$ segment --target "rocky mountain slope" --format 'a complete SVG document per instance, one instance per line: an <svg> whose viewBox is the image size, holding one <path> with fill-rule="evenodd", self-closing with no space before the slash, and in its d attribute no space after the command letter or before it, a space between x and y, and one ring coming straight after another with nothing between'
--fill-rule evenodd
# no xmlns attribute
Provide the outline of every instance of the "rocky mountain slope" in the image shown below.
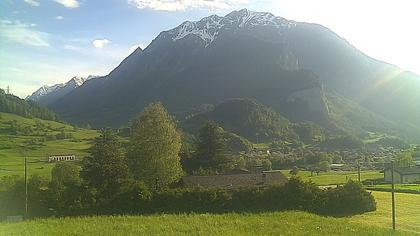
<svg viewBox="0 0 420 236"><path fill-rule="evenodd" d="M253 12L245 10L235 11L223 17L213 15L196 22L185 22L173 29L160 33L145 50L138 49L130 55L104 79L90 81L49 105L68 121L81 124L89 123L95 126L120 125L131 119L147 104L154 101L162 101L169 111L176 114L204 104L216 104L231 98L247 98L255 100L275 110L292 122L311 121L329 129L341 129L340 124L364 131L372 131L372 126L367 127L362 124L377 118L389 124L397 124L405 130L413 130L409 136L420 138L416 131L420 126L420 80L417 76L407 72L403 72L394 66L368 57L329 29L317 24L295 22L267 13ZM357 119L346 117L348 108L355 112ZM340 109L330 109L333 104L340 104ZM400 132L396 126L391 126L392 132Z"/></svg>

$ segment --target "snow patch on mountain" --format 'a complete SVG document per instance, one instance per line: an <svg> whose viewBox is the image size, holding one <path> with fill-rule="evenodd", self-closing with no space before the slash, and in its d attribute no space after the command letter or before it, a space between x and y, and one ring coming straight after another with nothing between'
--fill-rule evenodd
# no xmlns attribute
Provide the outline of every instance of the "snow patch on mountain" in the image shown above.
<svg viewBox="0 0 420 236"><path fill-rule="evenodd" d="M182 39L189 35L193 35L197 36L204 41L207 48L217 37L222 29L248 28L259 27L272 27L286 30L296 26L296 22L287 20L281 17L277 17L270 13L262 12L255 12L244 9L239 11L234 11L223 17L221 17L214 15L204 18L202 20L193 22L187 21L183 23L169 32L172 36L172 40L175 41Z"/></svg>
<svg viewBox="0 0 420 236"><path fill-rule="evenodd" d="M41 100L42 99L50 94L55 93L60 93L61 89L66 91L66 93L82 85L87 81L91 79L101 77L99 76L93 76L91 75L86 78L85 78L79 76L75 76L65 83L56 84L51 86L45 85L40 88L26 98L26 100L37 101Z"/></svg>

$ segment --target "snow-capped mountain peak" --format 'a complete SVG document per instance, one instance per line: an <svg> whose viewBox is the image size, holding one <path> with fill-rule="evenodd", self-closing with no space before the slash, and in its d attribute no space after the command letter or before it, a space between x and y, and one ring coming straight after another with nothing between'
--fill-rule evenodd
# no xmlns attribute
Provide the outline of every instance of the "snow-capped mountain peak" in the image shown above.
<svg viewBox="0 0 420 236"><path fill-rule="evenodd" d="M176 41L185 38L186 36L193 35L197 36L205 42L206 47L210 45L218 36L223 29L235 30L235 29L259 27L273 27L286 30L296 25L296 22L287 20L281 17L276 17L270 13L262 12L254 12L247 9L243 9L241 10L232 12L223 17L215 15L203 18L202 20L193 22L189 21L184 22L179 26L169 31L168 31L173 41Z"/></svg>
<svg viewBox="0 0 420 236"><path fill-rule="evenodd" d="M82 86L85 82L89 80L94 78L98 78L100 76L93 76L91 75L86 78L81 77L79 76L75 76L65 83L56 84L51 86L45 85L40 88L25 99L38 102L44 105L51 103L51 101L61 97L65 95L78 87Z"/></svg>
<svg viewBox="0 0 420 236"><path fill-rule="evenodd" d="M85 78L79 76L75 76L68 82L67 83L67 84L72 83L74 83L77 87L82 85L86 80Z"/></svg>

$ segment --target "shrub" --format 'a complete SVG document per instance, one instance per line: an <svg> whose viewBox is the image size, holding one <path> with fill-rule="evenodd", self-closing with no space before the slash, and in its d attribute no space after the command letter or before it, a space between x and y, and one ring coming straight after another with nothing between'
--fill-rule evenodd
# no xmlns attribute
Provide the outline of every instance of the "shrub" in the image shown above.
<svg viewBox="0 0 420 236"><path fill-rule="evenodd" d="M32 206L30 213L32 217L53 215L58 216L101 214L142 214L165 213L213 213L236 212L264 212L290 210L300 210L324 215L339 216L353 215L376 210L376 204L372 195L364 190L360 183L350 182L341 187L322 190L310 182L304 182L297 178L293 178L283 186L273 186L262 188L223 189L189 188L162 189L152 192L142 181L130 180L123 181L114 195L105 198L94 189L78 183L63 185L57 185L53 180L46 191L44 181L38 178L32 178L29 182L29 187L31 194L29 205ZM0 187L0 216L22 214L24 186L22 179L4 179L2 182L4 187Z"/></svg>
<svg viewBox="0 0 420 236"><path fill-rule="evenodd" d="M326 199L326 204L320 209L320 213L328 215L347 215L358 214L362 213L376 210L376 203L371 193L367 192L360 183L354 182L350 180L350 181L343 186L340 186L334 189L330 189L325 191Z"/></svg>

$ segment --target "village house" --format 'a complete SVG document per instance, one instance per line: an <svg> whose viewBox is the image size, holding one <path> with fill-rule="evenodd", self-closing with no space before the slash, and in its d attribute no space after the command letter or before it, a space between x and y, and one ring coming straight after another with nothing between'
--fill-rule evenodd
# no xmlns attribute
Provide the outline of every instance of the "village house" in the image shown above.
<svg viewBox="0 0 420 236"><path fill-rule="evenodd" d="M420 182L420 167L395 167L394 170L394 183L399 183L397 184L406 183L411 183ZM387 182L392 182L392 172L391 168L388 168L384 170L384 180Z"/></svg>
<svg viewBox="0 0 420 236"><path fill-rule="evenodd" d="M63 161L72 161L76 159L76 156L71 154L69 155L52 155L48 156L48 162Z"/></svg>
<svg viewBox="0 0 420 236"><path fill-rule="evenodd" d="M263 171L259 173L252 173L245 171L220 175L204 176L186 176L182 178L183 184L187 187L197 187L199 186L207 188L223 188L234 189L242 187L259 187L274 185L283 185L288 181L287 177L278 170L272 171Z"/></svg>

